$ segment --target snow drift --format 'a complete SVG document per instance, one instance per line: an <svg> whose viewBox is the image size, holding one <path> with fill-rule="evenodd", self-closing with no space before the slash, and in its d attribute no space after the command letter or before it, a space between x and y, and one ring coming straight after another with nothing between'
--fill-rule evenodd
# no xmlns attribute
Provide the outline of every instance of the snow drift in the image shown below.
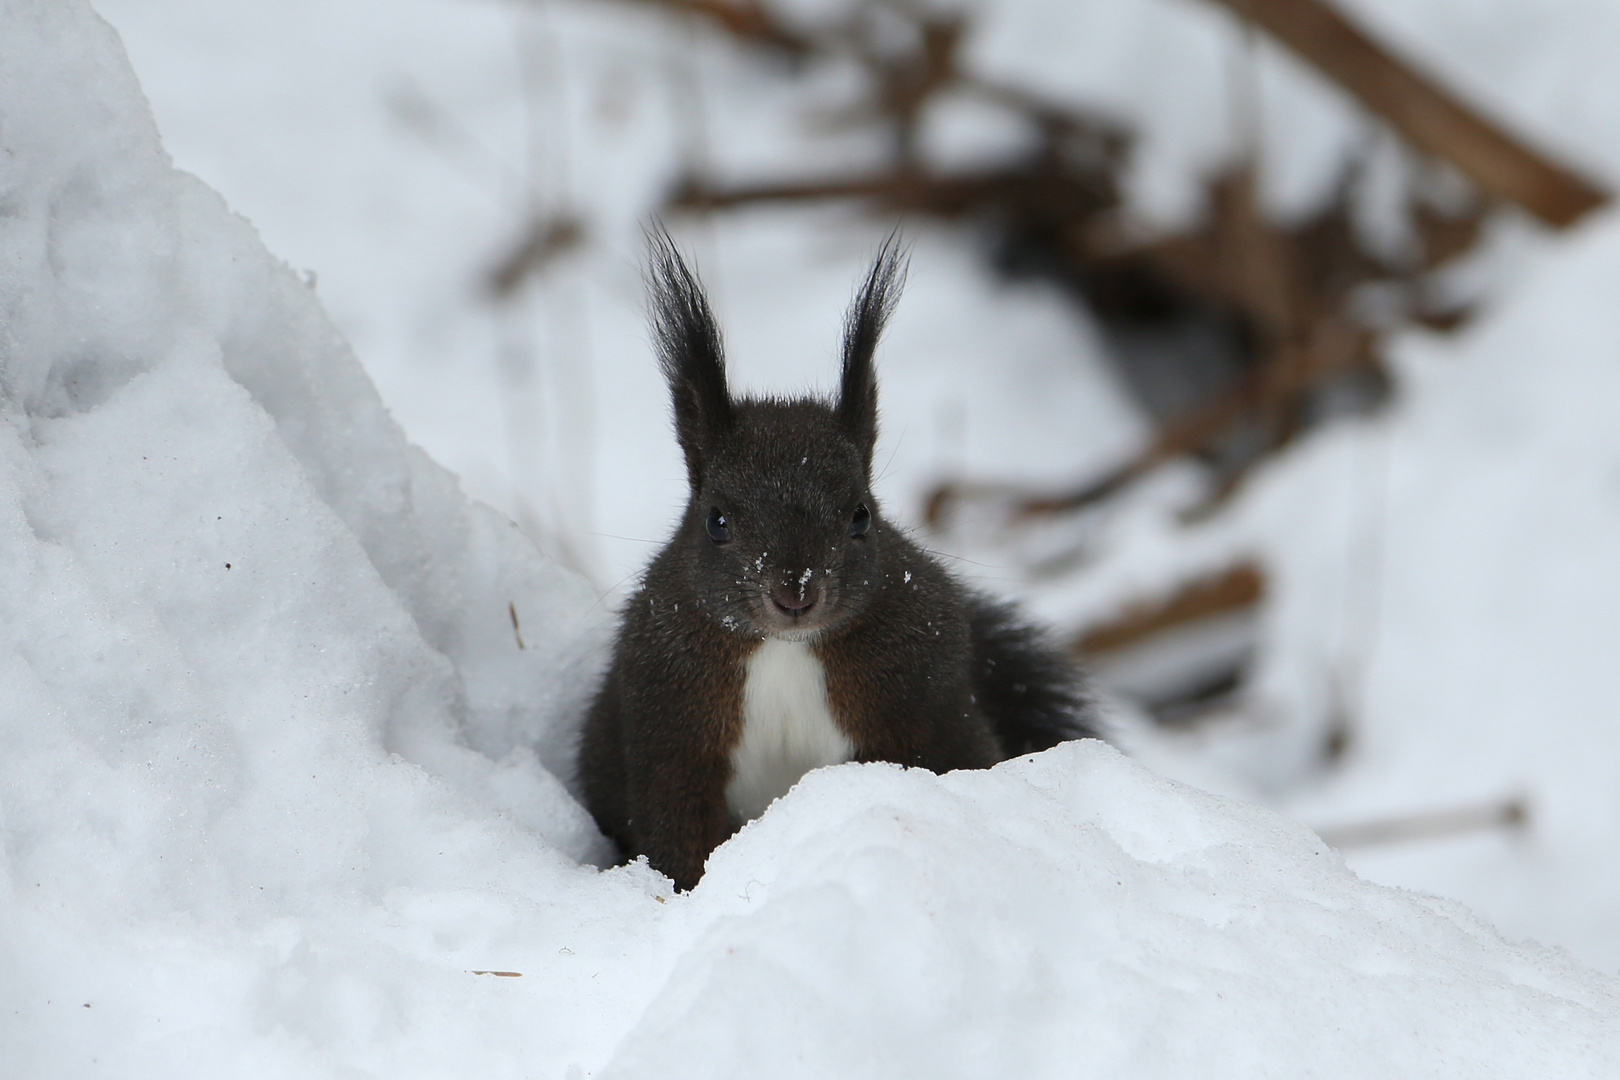
<svg viewBox="0 0 1620 1080"><path fill-rule="evenodd" d="M1158 779L1098 743L1075 744L987 772L940 777L881 765L818 772L718 852L700 889L680 897L643 865L598 872L603 843L565 787L573 725L600 661L604 618L594 596L405 441L311 294L208 189L171 168L115 35L79 0L14 0L0 9L0 970L0 1065L7 1076L893 1076L1614 1075L1620 1067L1620 1000L1614 983L1549 950L1511 945L1456 905L1363 883L1309 832L1275 815Z"/></svg>

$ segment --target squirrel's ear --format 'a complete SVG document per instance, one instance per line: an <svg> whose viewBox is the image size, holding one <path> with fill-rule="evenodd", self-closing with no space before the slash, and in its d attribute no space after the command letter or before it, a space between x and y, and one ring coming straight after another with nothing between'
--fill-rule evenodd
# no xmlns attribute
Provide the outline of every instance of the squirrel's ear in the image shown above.
<svg viewBox="0 0 1620 1080"><path fill-rule="evenodd" d="M721 335L700 283L683 260L671 237L660 223L648 230L649 257L646 280L649 297L652 333L662 369L671 391L677 437L686 459L690 481L695 487L701 480L705 456L715 450L732 429L733 411L726 383Z"/></svg>
<svg viewBox="0 0 1620 1080"><path fill-rule="evenodd" d="M869 469L877 431L877 393L873 356L882 331L894 308L904 283L906 260L897 229L887 238L846 315L844 334L841 381L836 410L839 421L856 438Z"/></svg>

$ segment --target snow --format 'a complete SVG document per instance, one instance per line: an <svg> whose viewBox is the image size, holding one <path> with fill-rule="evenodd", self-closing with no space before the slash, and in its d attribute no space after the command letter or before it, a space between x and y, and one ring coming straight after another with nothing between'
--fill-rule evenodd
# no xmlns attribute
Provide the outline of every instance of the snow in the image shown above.
<svg viewBox="0 0 1620 1080"><path fill-rule="evenodd" d="M718 851L698 892L711 919L604 1076L955 1076L1558 1075L1604 1074L1616 1059L1610 981L1590 973L1585 986L1565 980L1577 969L1551 950L1506 950L1494 932L1455 904L1369 885L1353 877L1313 834L1258 807L1241 806L1157 778L1098 743L1085 741L980 773L932 774L889 766L845 767L811 774L782 806Z"/></svg>
<svg viewBox="0 0 1620 1080"><path fill-rule="evenodd" d="M1373 792L1390 803L1409 807L1447 798L1526 793L1540 824L1532 846L1486 842L1442 853L1391 852L1359 862L1378 876L1428 888L1442 875L1458 882L1447 887L1517 934L1568 942L1605 970L1620 969L1620 884L1612 859L1620 777L1612 750L1620 687L1612 644L1620 638L1620 577L1614 570L1620 543L1620 444L1616 443L1612 403L1620 398L1620 323L1608 287L1620 272L1620 219L1612 211L1543 255L1497 315L1457 342L1412 339L1400 353L1404 404L1385 435L1389 477L1381 634L1369 659L1365 750L1348 773L1300 808L1316 815L1360 810Z"/></svg>
<svg viewBox="0 0 1620 1080"><path fill-rule="evenodd" d="M1091 541L1095 562L1032 593L1032 604L1056 621L1111 610L1157 583L1184 581L1253 558L1268 568L1269 590L1248 708L1208 731L1172 739L1126 724L1132 751L1175 776L1266 802L1319 827L1516 799L1528 802L1529 829L1352 852L1349 864L1372 879L1460 898L1512 935L1563 945L1605 971L1620 969L1620 885L1613 858L1620 786L1615 737L1620 688L1613 643L1620 639L1620 454L1611 407L1620 396L1620 317L1607 296L1620 273L1620 216L1609 210L1524 260L1516 285L1481 322L1456 337L1409 334L1391 351L1398 385L1395 406L1378 420L1326 429L1258 473L1224 513L1188 529L1179 511L1202 496L1196 478L1163 476L1161 495L1099 526ZM1349 752L1337 768L1323 762L1333 726L1348 722Z"/></svg>
<svg viewBox="0 0 1620 1080"><path fill-rule="evenodd" d="M700 888L681 896L642 863L599 872L605 845L569 791L572 735L602 658L611 605L406 439L312 289L201 181L172 167L118 37L82 0L13 0L0 8L0 773L0 1054L6 1076L1113 1076L1613 1076L1620 1067L1620 984L1551 947L1510 941L1457 903L1364 881L1310 831L1273 811L1166 780L1096 741L949 777L877 764L818 770L718 851ZM1612 309L1600 290L1620 269L1620 229L1610 217L1547 252L1503 314L1454 346L1413 340L1402 354L1403 408L1382 426L1331 431L1276 468L1186 551L1261 542L1245 521L1315 521L1328 538L1302 547L1283 594L1340 549L1321 512L1320 477L1371 447L1393 461L1383 631L1370 665L1365 760L1294 811L1306 817L1394 790L1431 793L1436 754L1470 753L1454 776L1533 782L1549 803L1549 845L1455 852L1447 885L1508 870L1505 919L1543 883L1589 901L1584 872L1609 844L1613 755L1591 752L1614 700L1602 678L1618 468L1603 406L1613 400ZM1126 449L1142 430L1096 363L1060 381L1043 361L1080 332L1040 293L993 293L969 260L924 233L884 374L888 448L914 484L938 463L1011 469L1030 460L1054 477ZM710 263L746 383L829 382L839 309L869 233L834 214L718 226ZM609 364L622 446L598 464L641 476L623 500L666 489L647 449L666 442L659 389ZM1197 485L1167 474L1128 523L1134 566L1187 556L1156 533L1158 514ZM1306 592L1278 626L1302 635L1269 676L1297 694L1324 629ZM605 357L642 348L622 326L592 339ZM1014 373L968 362L1013 340ZM822 261L787 258L808 230L820 232ZM983 396L966 438L952 411ZM1495 448L1475 475L1459 454ZM1463 574L1458 549L1494 576ZM1524 364L1550 377L1527 393Z"/></svg>

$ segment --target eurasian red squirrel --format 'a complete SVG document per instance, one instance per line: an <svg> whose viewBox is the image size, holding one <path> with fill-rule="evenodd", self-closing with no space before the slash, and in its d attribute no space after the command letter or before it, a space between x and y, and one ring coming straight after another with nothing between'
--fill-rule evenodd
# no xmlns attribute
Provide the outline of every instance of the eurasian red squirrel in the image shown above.
<svg viewBox="0 0 1620 1080"><path fill-rule="evenodd" d="M685 458L690 498L675 535L654 559L625 607L609 670L588 714L580 756L587 807L628 858L641 855L685 890L698 883L710 852L812 768L849 761L886 761L942 771L979 767L1097 733L1080 677L1065 655L1007 607L968 590L884 517L870 487L878 408L873 353L899 293L904 273L900 248L891 236L864 280L846 318L840 387L835 400L732 398L727 386L720 333L701 285L662 230L652 234L648 277L654 342L672 397L676 433Z"/></svg>

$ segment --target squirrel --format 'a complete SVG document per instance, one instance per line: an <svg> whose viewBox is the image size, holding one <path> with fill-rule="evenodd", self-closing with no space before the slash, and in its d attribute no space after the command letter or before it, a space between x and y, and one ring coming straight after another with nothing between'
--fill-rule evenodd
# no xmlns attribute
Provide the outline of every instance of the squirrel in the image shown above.
<svg viewBox="0 0 1620 1080"><path fill-rule="evenodd" d="M884 517L870 486L878 422L874 351L903 285L904 259L895 234L885 242L846 315L837 399L733 398L728 390L720 332L701 284L662 228L650 233L648 281L653 341L672 397L675 430L685 461L690 497L675 534L652 561L626 606L607 672L585 719L579 766L587 807L628 859L640 854L684 891L700 881L708 854L812 768L850 761L886 761L938 771L977 768L1099 733L1079 673L1061 651L1009 607L971 591Z"/></svg>

